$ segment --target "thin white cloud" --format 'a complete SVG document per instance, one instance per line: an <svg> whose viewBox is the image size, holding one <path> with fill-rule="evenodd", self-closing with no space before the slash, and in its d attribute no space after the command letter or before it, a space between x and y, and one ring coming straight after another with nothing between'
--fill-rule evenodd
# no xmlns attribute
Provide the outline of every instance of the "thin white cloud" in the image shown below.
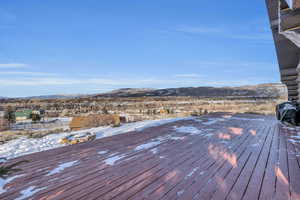
<svg viewBox="0 0 300 200"><path fill-rule="evenodd" d="M57 74L51 73L41 72L37 72L21 71L0 71L0 75L15 75L30 76L54 76Z"/></svg>
<svg viewBox="0 0 300 200"><path fill-rule="evenodd" d="M22 63L3 63L1 64L0 62L0 69L3 68L25 68L29 65Z"/></svg>

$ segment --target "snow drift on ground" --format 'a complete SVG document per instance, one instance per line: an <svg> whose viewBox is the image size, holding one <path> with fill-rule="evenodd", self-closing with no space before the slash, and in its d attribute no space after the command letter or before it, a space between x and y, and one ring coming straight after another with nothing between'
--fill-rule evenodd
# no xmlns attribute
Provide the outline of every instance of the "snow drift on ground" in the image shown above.
<svg viewBox="0 0 300 200"><path fill-rule="evenodd" d="M158 126L168 123L186 119L191 119L190 117L188 118L175 118L171 119L151 120L132 123L124 124L120 127L112 128L114 127L99 127L80 131L76 131L67 133L61 133L49 135L39 139L33 138L22 137L8 142L0 146L0 158L3 157L9 159L18 157L24 155L47 150L59 147L65 146L64 144L60 144L59 140L69 135L74 134L80 134L89 132L91 133L95 133L97 139L103 138L128 132L133 131L141 131L147 128Z"/></svg>

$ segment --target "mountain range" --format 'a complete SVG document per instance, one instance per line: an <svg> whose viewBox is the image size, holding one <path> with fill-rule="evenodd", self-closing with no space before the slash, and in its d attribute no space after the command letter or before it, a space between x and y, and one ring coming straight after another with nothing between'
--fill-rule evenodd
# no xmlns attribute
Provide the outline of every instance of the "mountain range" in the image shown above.
<svg viewBox="0 0 300 200"><path fill-rule="evenodd" d="M179 96L206 97L268 97L272 98L285 97L287 96L287 90L285 85L278 83L269 83L267 84L251 85L235 87L192 87L170 88L163 89L143 88L124 88L104 93L87 95L78 94L68 95L52 95L38 96L24 97L19 99L60 99L81 98L85 97L102 98L140 97L156 97ZM0 99L8 99L5 97L0 97Z"/></svg>
<svg viewBox="0 0 300 200"><path fill-rule="evenodd" d="M152 97L159 96L157 97L176 96L182 96L205 97L236 97L234 96L241 97L274 97L272 98L281 97L287 97L287 90L285 85L276 83L270 84L264 84L254 85L235 87L188 87L178 88L156 89L144 89L146 88L141 89L127 88L116 90L106 93L94 95L94 97L111 97L109 98L118 97L146 97L144 96Z"/></svg>

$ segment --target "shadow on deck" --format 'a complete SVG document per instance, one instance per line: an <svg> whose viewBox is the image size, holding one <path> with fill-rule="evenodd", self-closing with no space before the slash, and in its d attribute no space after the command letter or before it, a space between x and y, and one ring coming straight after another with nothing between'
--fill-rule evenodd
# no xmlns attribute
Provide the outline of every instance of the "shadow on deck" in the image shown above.
<svg viewBox="0 0 300 200"><path fill-rule="evenodd" d="M282 127L273 116L215 114L192 119L184 120L146 129L140 132L132 132L98 140L88 143L65 147L29 155L12 160L8 164L24 160L31 161L18 166L23 170L12 175L8 178L0 180L0 199L20 199L24 198L45 199L145 199L153 200L164 199L252 199L300 199L300 137L296 137L300 129Z"/></svg>

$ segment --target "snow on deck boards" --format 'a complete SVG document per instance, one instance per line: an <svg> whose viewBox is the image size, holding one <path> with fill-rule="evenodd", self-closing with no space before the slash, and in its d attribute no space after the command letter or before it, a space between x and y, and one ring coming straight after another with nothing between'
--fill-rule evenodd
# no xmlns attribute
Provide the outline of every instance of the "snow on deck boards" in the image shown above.
<svg viewBox="0 0 300 200"><path fill-rule="evenodd" d="M212 114L195 119L180 120L154 127L150 127L138 132L134 131L97 140L87 143L63 147L20 157L1 164L5 166L24 160L30 161L17 166L21 171L13 173L5 179L0 178L0 199L122 199L147 199L151 200L162 199L238 199L300 199L300 128L285 127L277 122L273 116L247 115Z"/></svg>
<svg viewBox="0 0 300 200"><path fill-rule="evenodd" d="M68 136L73 135L86 135L87 133L91 133L95 134L97 139L99 139L116 135L123 134L127 132L136 131L142 131L147 128L152 127L159 126L168 123L183 120L191 119L193 117L185 117L183 118L172 118L153 120L149 120L123 124L119 127L103 126L78 131L74 131L61 133L57 133L48 135L41 138L29 138L25 136L20 137L16 139L11 140L4 144L0 145L0 158L4 157L5 158L10 159L25 155L52 149L53 149L68 145L66 144L61 144L60 140ZM58 118L63 121L66 121L66 119Z"/></svg>

